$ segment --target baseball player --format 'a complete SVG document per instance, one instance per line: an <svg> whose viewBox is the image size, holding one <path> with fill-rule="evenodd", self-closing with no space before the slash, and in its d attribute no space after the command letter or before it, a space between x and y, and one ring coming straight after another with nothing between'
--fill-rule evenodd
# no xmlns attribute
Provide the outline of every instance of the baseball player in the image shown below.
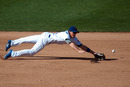
<svg viewBox="0 0 130 87"><path fill-rule="evenodd" d="M71 27L67 30L62 32L57 33L43 32L43 33L39 35L35 35L21 38L14 40L8 40L8 41L5 48L6 52L10 47L15 46L16 46L22 43L35 43L35 45L30 49L26 49L18 51L16 51L10 50L4 57L4 59L7 59L11 57L16 57L30 55L34 55L41 50L47 45L52 44L67 44L72 48L77 51L77 52L82 53L88 52L94 55L96 57L94 58L102 59L100 58L105 59L105 55L100 53L96 53L92 50L86 46L81 43L76 37L76 34L79 33L79 32L76 27L73 26ZM79 49L80 48L82 49Z"/></svg>

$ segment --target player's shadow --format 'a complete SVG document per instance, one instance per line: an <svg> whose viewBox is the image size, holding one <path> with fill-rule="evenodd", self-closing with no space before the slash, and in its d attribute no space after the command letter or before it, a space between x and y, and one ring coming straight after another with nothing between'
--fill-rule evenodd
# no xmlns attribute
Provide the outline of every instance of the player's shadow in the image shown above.
<svg viewBox="0 0 130 87"><path fill-rule="evenodd" d="M49 56L33 56L29 57L23 57L11 58L8 60L95 60L95 58L91 58L79 57L63 57ZM116 58L107 58L103 61L105 61L118 60Z"/></svg>

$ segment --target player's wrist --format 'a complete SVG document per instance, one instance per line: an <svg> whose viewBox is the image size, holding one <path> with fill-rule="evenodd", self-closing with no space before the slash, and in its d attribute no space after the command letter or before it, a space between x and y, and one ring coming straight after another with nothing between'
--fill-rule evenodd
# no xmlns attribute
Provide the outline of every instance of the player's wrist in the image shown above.
<svg viewBox="0 0 130 87"><path fill-rule="evenodd" d="M87 47L86 52L90 52L91 50L92 49L88 48Z"/></svg>

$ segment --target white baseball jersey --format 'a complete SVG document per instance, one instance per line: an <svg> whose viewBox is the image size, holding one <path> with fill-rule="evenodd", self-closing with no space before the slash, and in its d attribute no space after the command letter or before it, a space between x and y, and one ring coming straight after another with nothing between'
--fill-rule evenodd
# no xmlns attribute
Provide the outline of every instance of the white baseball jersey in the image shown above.
<svg viewBox="0 0 130 87"><path fill-rule="evenodd" d="M45 32L39 35L35 35L21 38L20 39L12 40L11 42L11 46L15 46L18 45L22 43L36 43L31 49L27 49L18 51L13 51L11 55L11 57L14 57L28 55L33 55L40 51L43 47L44 48L45 45L52 44L66 44L65 40L68 39L76 45L81 45L81 43L76 37L72 38L70 36L68 30L65 30L67 31L57 33L53 33Z"/></svg>
<svg viewBox="0 0 130 87"><path fill-rule="evenodd" d="M68 30L67 31L56 33L49 33L49 35L48 39L49 43L63 44L66 44L65 40L68 39L74 43L74 44L79 45L82 43L76 38L77 37L71 38L70 37Z"/></svg>

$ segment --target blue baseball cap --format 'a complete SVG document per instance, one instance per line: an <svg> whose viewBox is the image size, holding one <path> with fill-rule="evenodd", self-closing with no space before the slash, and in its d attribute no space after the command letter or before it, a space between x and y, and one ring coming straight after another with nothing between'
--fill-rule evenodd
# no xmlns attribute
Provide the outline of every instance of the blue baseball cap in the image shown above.
<svg viewBox="0 0 130 87"><path fill-rule="evenodd" d="M73 26L71 26L68 31L75 32L75 33L79 33L79 31L77 31L77 28Z"/></svg>

